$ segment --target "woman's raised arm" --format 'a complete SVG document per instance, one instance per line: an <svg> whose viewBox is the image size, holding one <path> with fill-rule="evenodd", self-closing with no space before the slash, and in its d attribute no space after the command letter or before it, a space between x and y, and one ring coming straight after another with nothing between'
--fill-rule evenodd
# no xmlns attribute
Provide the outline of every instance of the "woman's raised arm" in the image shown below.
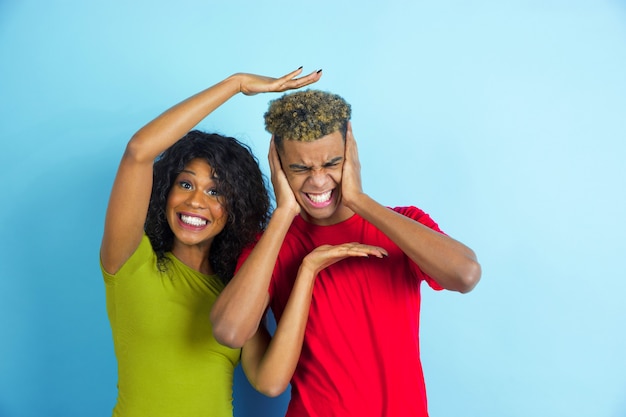
<svg viewBox="0 0 626 417"><path fill-rule="evenodd" d="M136 132L128 143L122 157L112 189L106 214L104 230L100 254L104 269L110 273L116 273L137 248L142 237L152 188L153 163L156 157L180 139L217 108L239 92L249 95L265 92L280 92L308 85L318 80L322 76L319 71L297 78L303 72L300 68L280 78L276 78L244 73L237 73L173 106Z"/></svg>

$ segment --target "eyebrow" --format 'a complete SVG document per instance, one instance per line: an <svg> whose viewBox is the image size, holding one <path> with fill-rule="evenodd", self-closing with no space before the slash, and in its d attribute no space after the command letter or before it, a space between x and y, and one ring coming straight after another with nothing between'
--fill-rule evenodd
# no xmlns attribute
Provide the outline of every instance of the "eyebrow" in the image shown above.
<svg viewBox="0 0 626 417"><path fill-rule="evenodd" d="M197 176L196 172L188 169L184 169L179 173L185 173L189 174L193 176ZM211 177L210 177L212 180L219 179L219 177L214 170L211 173Z"/></svg>
<svg viewBox="0 0 626 417"><path fill-rule="evenodd" d="M343 158L342 156L338 156L336 157L331 159L323 164L323 166L326 166L334 164L341 161ZM308 169L311 167L301 164L296 164L298 163L294 164L290 164L288 168L295 169Z"/></svg>

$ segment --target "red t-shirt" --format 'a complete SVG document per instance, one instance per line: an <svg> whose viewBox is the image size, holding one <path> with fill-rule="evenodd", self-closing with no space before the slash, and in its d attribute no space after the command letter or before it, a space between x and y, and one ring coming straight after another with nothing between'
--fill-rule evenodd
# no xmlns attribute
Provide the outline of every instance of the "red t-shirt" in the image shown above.
<svg viewBox="0 0 626 417"><path fill-rule="evenodd" d="M375 257L363 258L357 257L345 259L323 270L316 279L301 357L291 383L292 389L287 416L345 417L391 417L428 416L423 374L420 359L419 338L420 284L423 279L433 288L439 290L440 286L424 273L389 238L357 214L345 221L331 226L318 226L305 222L299 215L295 218L281 248L270 286L270 305L278 322L281 317L303 257L320 245L356 242L380 246L388 250L389 256L381 259ZM400 207L392 209L439 232L439 227L426 213L414 207Z"/></svg>

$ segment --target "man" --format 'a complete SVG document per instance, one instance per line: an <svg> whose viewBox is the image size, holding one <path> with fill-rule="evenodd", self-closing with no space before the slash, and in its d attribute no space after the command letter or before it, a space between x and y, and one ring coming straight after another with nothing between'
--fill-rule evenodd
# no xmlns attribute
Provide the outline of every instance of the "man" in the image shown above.
<svg viewBox="0 0 626 417"><path fill-rule="evenodd" d="M217 340L232 347L240 346L253 335L269 304L279 323L296 276L305 256L320 246L348 251L350 242L375 246L386 250L382 257L347 256L338 262L333 261L318 273L315 281L300 359L293 377L288 416L386 416L390 417L427 416L427 404L419 350L420 282L425 281L435 290L446 289L464 293L470 291L480 279L481 269L472 250L441 232L438 226L426 213L415 207L388 208L375 201L362 190L358 154L350 123L351 107L341 96L321 91L309 90L285 95L271 102L265 117L267 131L273 134L269 157L277 207L264 234L242 263L236 275L219 297L211 314Z"/></svg>

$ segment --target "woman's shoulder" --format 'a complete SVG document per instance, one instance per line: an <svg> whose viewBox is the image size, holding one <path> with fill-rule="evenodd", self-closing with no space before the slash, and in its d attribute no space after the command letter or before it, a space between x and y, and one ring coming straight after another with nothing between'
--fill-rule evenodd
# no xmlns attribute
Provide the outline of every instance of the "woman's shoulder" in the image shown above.
<svg viewBox="0 0 626 417"><path fill-rule="evenodd" d="M112 274L107 272L104 268L100 260L100 265L101 271L106 282L112 282L117 281L118 277L132 274L148 263L156 266L156 255L152 247L152 245L147 235L144 233L138 246L131 256L129 258L116 273Z"/></svg>

